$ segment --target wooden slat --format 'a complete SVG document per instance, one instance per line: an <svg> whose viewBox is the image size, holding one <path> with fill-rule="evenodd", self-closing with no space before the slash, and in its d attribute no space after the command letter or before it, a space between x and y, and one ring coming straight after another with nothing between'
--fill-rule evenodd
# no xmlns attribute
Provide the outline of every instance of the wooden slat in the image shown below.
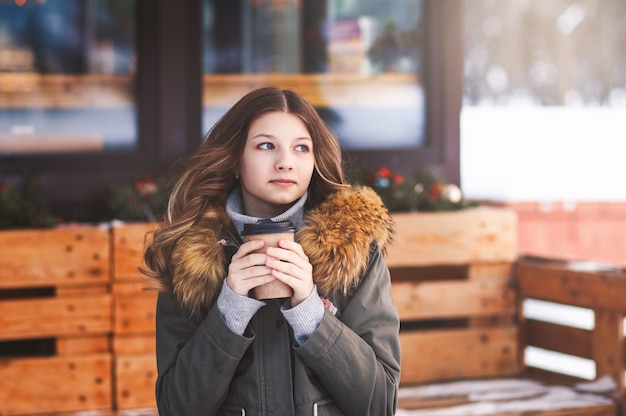
<svg viewBox="0 0 626 416"><path fill-rule="evenodd" d="M110 292L110 285L107 281L107 283L85 286L68 286L60 287L55 290L56 297L86 296L100 294L105 294Z"/></svg>
<svg viewBox="0 0 626 416"><path fill-rule="evenodd" d="M135 355L120 355L116 356L115 371L116 401L118 409L127 409L151 407L155 407L155 385L157 376L156 359L154 354L137 354Z"/></svg>
<svg viewBox="0 0 626 416"><path fill-rule="evenodd" d="M125 334L154 333L155 329L155 320L156 298L154 295L144 296L146 295L133 298L116 298L115 305L115 323L114 332L116 335Z"/></svg>
<svg viewBox="0 0 626 416"><path fill-rule="evenodd" d="M584 307L612 309L626 312L626 274L622 273L602 272L586 272L569 269L563 265L548 265L525 262L519 262L516 268L516 276L519 287L519 295L523 298L533 298Z"/></svg>
<svg viewBox="0 0 626 416"><path fill-rule="evenodd" d="M113 340L113 350L116 355L141 354L151 353L154 354L156 350L156 339L154 334L134 334L132 335L116 335Z"/></svg>
<svg viewBox="0 0 626 416"><path fill-rule="evenodd" d="M473 317L502 316L514 316L516 309L515 293L510 285L508 276L503 278L479 281L442 281L413 283L409 282L399 282L392 285L393 295L401 320Z"/></svg>
<svg viewBox="0 0 626 416"><path fill-rule="evenodd" d="M155 406L151 408L132 409L115 411L107 410L93 410L88 413L88 416L159 416L158 411ZM64 412L62 413L57 413L53 416L86 416L84 412Z"/></svg>
<svg viewBox="0 0 626 416"><path fill-rule="evenodd" d="M158 292L141 290L142 286L141 282L116 282L114 286L114 292L115 298L114 305L115 315L114 331L115 335L128 334L153 334L155 331L155 319L156 303Z"/></svg>
<svg viewBox="0 0 626 416"><path fill-rule="evenodd" d="M5 415L28 414L49 414L55 412L97 409L112 409L112 360L110 354L96 354L71 357L61 357L5 360L0 361L0 414Z"/></svg>
<svg viewBox="0 0 626 416"><path fill-rule="evenodd" d="M512 285L513 269L513 263L509 262L503 262L501 263L473 263L468 266L468 278L471 280L501 278L508 278Z"/></svg>
<svg viewBox="0 0 626 416"><path fill-rule="evenodd" d="M140 295L152 295L156 296L158 292L150 286L149 282L143 279L135 279L131 280L119 281L114 281L112 285L112 292L115 297L130 297Z"/></svg>
<svg viewBox="0 0 626 416"><path fill-rule="evenodd" d="M393 214L397 229L402 231L398 233L394 242L387 251L386 259L390 267L456 264L469 264L479 262L511 262L516 259L517 227L517 218L514 211L507 209L485 208L477 208L460 211L428 213L401 213Z"/></svg>
<svg viewBox="0 0 626 416"><path fill-rule="evenodd" d="M621 393L626 393L626 389L624 385L625 367L625 360L623 352L624 344L623 313L619 312L608 311L604 309L595 310L595 324L592 341L593 349L593 358L596 364L596 376L600 377L608 375L619 382Z"/></svg>
<svg viewBox="0 0 626 416"><path fill-rule="evenodd" d="M403 354L401 369L401 383L413 383L464 378L512 375L518 372L517 328L513 326L483 329L472 328L468 329L430 331L416 332L400 332L400 338Z"/></svg>
<svg viewBox="0 0 626 416"><path fill-rule="evenodd" d="M584 358L592 359L591 333L585 330L556 324L528 319L524 322L525 327L524 331L528 342L521 347L528 345L559 352Z"/></svg>
<svg viewBox="0 0 626 416"><path fill-rule="evenodd" d="M137 269L144 265L142 257L147 233L153 229L156 225L149 223L130 223L114 226L112 230L113 236L113 275L115 280L124 279L140 279L144 277Z"/></svg>
<svg viewBox="0 0 626 416"><path fill-rule="evenodd" d="M108 229L96 227L78 227L76 228L62 228L46 230L13 230L0 232L0 245L2 252L0 259L0 288L16 288L40 286L61 286L95 284L109 281L110 242Z"/></svg>
<svg viewBox="0 0 626 416"><path fill-rule="evenodd" d="M81 297L54 298L27 300L12 300L0 302L0 339L3 340L95 334L105 334L111 331L112 315L112 303L110 295L92 295Z"/></svg>
<svg viewBox="0 0 626 416"><path fill-rule="evenodd" d="M99 353L110 352L110 342L108 334L107 335L75 337L61 337L56 339L56 354L59 356L65 356L70 355Z"/></svg>

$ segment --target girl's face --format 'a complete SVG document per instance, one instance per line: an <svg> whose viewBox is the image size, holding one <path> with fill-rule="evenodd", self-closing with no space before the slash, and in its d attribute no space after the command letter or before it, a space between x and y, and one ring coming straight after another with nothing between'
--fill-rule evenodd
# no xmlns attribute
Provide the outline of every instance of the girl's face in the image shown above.
<svg viewBox="0 0 626 416"><path fill-rule="evenodd" d="M313 142L303 121L295 115L278 111L262 114L251 123L239 168L240 181L242 189L245 214L262 218L270 218L283 212L305 193L310 183L314 169Z"/></svg>

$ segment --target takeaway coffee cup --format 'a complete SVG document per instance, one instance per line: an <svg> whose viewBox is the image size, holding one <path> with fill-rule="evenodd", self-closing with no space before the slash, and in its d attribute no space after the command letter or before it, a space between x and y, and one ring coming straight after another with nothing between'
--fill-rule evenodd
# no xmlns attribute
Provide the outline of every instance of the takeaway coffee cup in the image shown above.
<svg viewBox="0 0 626 416"><path fill-rule="evenodd" d="M245 242L261 239L265 242L264 246L258 252L265 252L266 247L277 247L279 240L294 240L295 232L295 228L290 221L274 222L269 219L263 219L255 223L244 225L242 236ZM279 280L275 280L271 282L254 288L253 292L256 299L270 299L291 297L294 294L292 288Z"/></svg>

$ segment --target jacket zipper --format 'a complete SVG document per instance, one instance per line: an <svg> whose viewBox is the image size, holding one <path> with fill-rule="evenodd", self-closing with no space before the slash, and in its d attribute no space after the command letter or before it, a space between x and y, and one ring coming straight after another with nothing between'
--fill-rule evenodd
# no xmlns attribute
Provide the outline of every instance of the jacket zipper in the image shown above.
<svg viewBox="0 0 626 416"><path fill-rule="evenodd" d="M225 227L224 232L225 232L225 236L218 241L218 243L225 247L228 246L239 248L241 244L239 238L234 234L230 228L231 227Z"/></svg>

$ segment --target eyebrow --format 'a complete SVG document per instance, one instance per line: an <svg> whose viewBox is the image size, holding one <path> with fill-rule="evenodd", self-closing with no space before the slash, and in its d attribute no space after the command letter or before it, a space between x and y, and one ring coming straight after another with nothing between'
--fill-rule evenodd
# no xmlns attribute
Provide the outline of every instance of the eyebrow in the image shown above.
<svg viewBox="0 0 626 416"><path fill-rule="evenodd" d="M273 135L264 133L260 133L248 138L251 140L261 138L277 139L277 137ZM293 139L296 140L307 140L313 142L312 138L311 138L307 136L300 136L302 137L297 137Z"/></svg>

